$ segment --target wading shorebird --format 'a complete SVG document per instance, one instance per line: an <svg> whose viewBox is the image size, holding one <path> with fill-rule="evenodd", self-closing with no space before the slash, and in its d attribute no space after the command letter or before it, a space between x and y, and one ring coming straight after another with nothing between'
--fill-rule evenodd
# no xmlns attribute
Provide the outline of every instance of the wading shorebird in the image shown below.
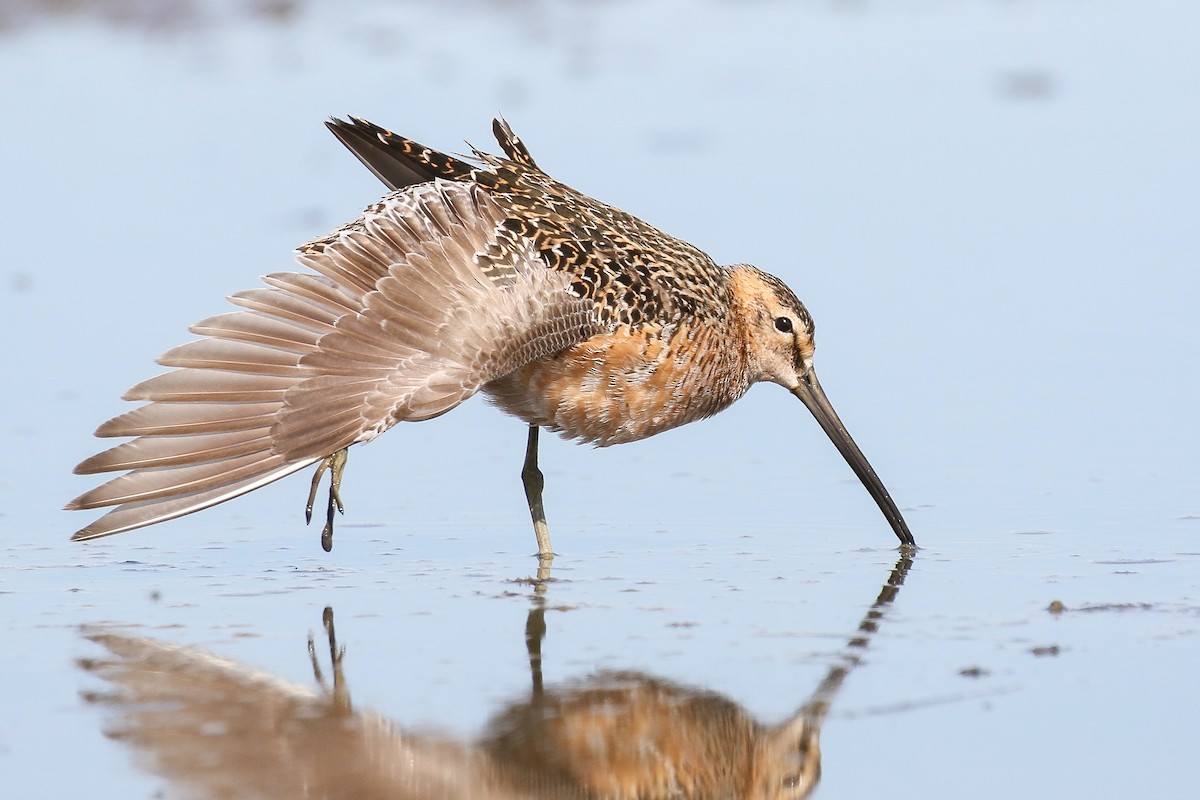
<svg viewBox="0 0 1200 800"><path fill-rule="evenodd" d="M553 555L542 503L543 478L536 462L540 427L598 447L634 441L717 413L734 403L757 381L780 384L805 404L869 492L904 546L915 542L893 500L831 406L813 369L814 322L803 304L781 280L750 265L719 266L704 252L610 206L587 197L546 175L503 119L492 124L505 158L476 151L470 161L444 154L357 118L326 125L391 191L356 220L298 249L298 262L315 273L272 273L265 285L230 297L242 310L208 318L189 329L204 338L169 350L157 363L177 369L133 386L124 399L148 402L99 426L99 437L137 437L79 463L76 474L129 471L71 501L68 510L118 506L72 537L83 541L162 522L224 502L317 463L307 506L309 518L322 473L331 472L323 547L331 549L334 511L343 510L339 490L348 446L369 441L401 421L422 421L444 414L477 392L529 425L522 477L541 557Z"/></svg>

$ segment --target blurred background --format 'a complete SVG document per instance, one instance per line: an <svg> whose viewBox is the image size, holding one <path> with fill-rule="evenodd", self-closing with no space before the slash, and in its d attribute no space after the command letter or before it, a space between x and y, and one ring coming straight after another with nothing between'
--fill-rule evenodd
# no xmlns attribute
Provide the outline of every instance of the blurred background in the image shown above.
<svg viewBox="0 0 1200 800"><path fill-rule="evenodd" d="M0 660L0 773L15 796L148 797L173 785L106 731L106 716L80 695L103 685L74 664L96 652L77 627L99 623L213 651L311 685L304 640L326 604L336 607L355 699L404 725L432 727L468 741L530 681L523 629L529 608L547 608L546 681L573 679L599 668L632 668L721 693L766 722L788 718L822 679L897 562L887 524L805 410L775 386L759 387L723 415L634 445L598 451L543 437L547 511L560 555L545 596L520 581L537 567L519 475L526 428L479 401L351 452L338 545L328 557L301 518L308 480L300 475L196 516L84 546L66 540L91 517L58 509L94 483L69 470L100 447L93 428L126 408L120 393L158 370L151 361L265 273L291 269L290 249L351 219L383 189L320 124L332 114L361 116L443 151L492 150L490 118L503 113L550 175L704 248L720 263L751 262L787 280L815 316L821 382L902 509L922 548L866 657L843 686L823 731L824 775L816 797L860 797L871 791L930 796L1189 796L1185 767L1196 738L1194 666L1200 654L1200 422L1195 411L1200 340L1194 305L1200 294L1200 6L1181 0L892 0L565 2L248 2L243 0L43 2L0 1L0 53L3 354L0 596L8 654Z"/></svg>

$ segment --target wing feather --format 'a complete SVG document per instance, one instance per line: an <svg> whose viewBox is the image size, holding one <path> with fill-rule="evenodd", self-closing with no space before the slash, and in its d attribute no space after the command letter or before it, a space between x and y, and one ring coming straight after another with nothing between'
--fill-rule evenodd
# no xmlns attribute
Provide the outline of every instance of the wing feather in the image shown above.
<svg viewBox="0 0 1200 800"><path fill-rule="evenodd" d="M270 425L266 425L247 431L239 431L169 436L143 436L102 452L83 461L75 469L76 474L91 474L121 470L148 469L208 462L261 451L269 448Z"/></svg>
<svg viewBox="0 0 1200 800"><path fill-rule="evenodd" d="M273 469L266 469L253 476L231 481L203 491L184 492L169 498L161 498L145 502L126 503L111 511L76 533L71 539L78 541L92 539L116 534L177 518L240 496L309 466L319 459L314 459L281 465ZM78 500L67 506L68 509L90 508L94 506L77 505Z"/></svg>
<svg viewBox="0 0 1200 800"><path fill-rule="evenodd" d="M227 371L287 377L299 375L296 352L269 346L241 341L235 338L208 338L176 346L159 358L158 363L164 366Z"/></svg>
<svg viewBox="0 0 1200 800"><path fill-rule="evenodd" d="M358 221L301 249L297 259L317 274L277 273L263 277L266 287L241 292L229 298L241 310L210 317L191 328L203 338L169 350L159 362L176 369L136 385L125 396L148 404L104 423L97 435L138 437L85 460L76 470L86 474L129 470L73 500L69 509L119 506L75 535L76 539L96 538L173 518L228 500L300 469L354 443L365 442L402 420L424 420L449 411L489 382L534 359L559 351L601 330L592 303L572 296L567 275L547 269L529 243L499 242L505 214L477 185L438 180L396 191L368 209Z"/></svg>
<svg viewBox="0 0 1200 800"><path fill-rule="evenodd" d="M270 425L278 408L276 403L159 403L148 404L113 418L99 427L94 434L98 437L149 436L165 436L245 430Z"/></svg>
<svg viewBox="0 0 1200 800"><path fill-rule="evenodd" d="M248 454L183 466L134 470L121 475L82 495L72 505L79 508L92 508L173 497L181 494L218 488L233 482L251 478L288 464L287 458L262 450Z"/></svg>
<svg viewBox="0 0 1200 800"><path fill-rule="evenodd" d="M316 306L339 314L357 312L359 299L362 293L356 290L352 293L348 290L342 288L329 279L322 276L297 273L275 273L263 277L263 281L269 286L283 290L292 296L308 300Z"/></svg>
<svg viewBox="0 0 1200 800"><path fill-rule="evenodd" d="M230 312L208 318L190 327L190 332L198 335L257 344L298 352L305 352L311 348L319 337L317 332L280 319L246 312Z"/></svg>
<svg viewBox="0 0 1200 800"><path fill-rule="evenodd" d="M277 376L248 375L221 371L179 369L155 377L138 384L126 392L123 399L168 402L223 402L228 403L249 402L262 403L281 398L284 391L295 383L293 379Z"/></svg>
<svg viewBox="0 0 1200 800"><path fill-rule="evenodd" d="M324 332L330 330L340 315L337 311L317 305L304 297L289 293L287 289L263 289L259 288L237 293L227 298L234 304L254 313L263 314L310 327Z"/></svg>

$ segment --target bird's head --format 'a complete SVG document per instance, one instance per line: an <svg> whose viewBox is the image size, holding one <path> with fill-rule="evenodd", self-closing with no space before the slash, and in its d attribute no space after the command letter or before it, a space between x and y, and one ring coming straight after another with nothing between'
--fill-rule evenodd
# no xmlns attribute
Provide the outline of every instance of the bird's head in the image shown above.
<svg viewBox="0 0 1200 800"><path fill-rule="evenodd" d="M732 306L742 329L740 333L745 343L747 367L751 381L769 381L783 386L805 404L879 506L902 544L915 545L914 540L904 520L881 481L846 429L827 398L813 369L814 337L815 326L809 312L788 286L777 278L749 265L738 265L731 270Z"/></svg>
<svg viewBox="0 0 1200 800"><path fill-rule="evenodd" d="M811 370L814 348L814 324L809 312L788 286L777 278L748 265L734 267L732 286L735 307L740 312L747 346L752 380L774 382L790 390Z"/></svg>

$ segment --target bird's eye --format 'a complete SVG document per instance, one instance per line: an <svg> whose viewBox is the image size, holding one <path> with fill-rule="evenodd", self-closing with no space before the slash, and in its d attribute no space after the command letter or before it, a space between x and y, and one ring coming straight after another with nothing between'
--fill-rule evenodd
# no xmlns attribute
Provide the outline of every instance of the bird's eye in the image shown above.
<svg viewBox="0 0 1200 800"><path fill-rule="evenodd" d="M776 318L774 323L777 330L784 333L789 333L793 331L793 323L790 317L785 316L781 316Z"/></svg>

